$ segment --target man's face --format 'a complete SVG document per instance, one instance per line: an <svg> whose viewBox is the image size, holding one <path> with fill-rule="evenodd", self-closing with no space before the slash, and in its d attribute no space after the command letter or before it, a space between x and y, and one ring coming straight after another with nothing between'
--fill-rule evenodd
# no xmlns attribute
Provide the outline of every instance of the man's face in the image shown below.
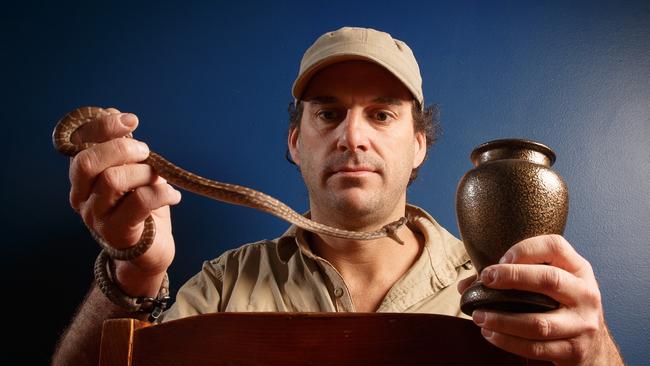
<svg viewBox="0 0 650 366"><path fill-rule="evenodd" d="M426 152L426 139L423 133L415 133L412 114L412 96L403 84L385 69L373 63L361 61L350 61L332 65L320 71L312 78L303 95L304 108L299 130L293 129L289 135L289 148L292 158L300 168L309 192L312 215L335 215L345 218L351 217L372 219L392 214L395 209L405 202L406 189L411 171L423 162ZM321 221L331 221L321 217Z"/></svg>

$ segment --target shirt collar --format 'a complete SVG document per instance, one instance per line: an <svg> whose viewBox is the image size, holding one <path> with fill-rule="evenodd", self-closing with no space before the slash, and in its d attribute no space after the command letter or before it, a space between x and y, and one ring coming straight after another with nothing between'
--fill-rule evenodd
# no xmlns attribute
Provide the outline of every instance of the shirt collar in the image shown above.
<svg viewBox="0 0 650 366"><path fill-rule="evenodd" d="M456 268L469 261L469 257L460 241L441 226L424 210L417 206L406 204L406 214L410 225L415 229L421 232L425 239L425 247L422 256L428 256L429 264L435 277L430 281L435 290L446 287L455 280L457 275ZM276 251L279 259L285 264L297 252L307 257L315 260L320 258L313 253L306 240L305 230L292 225L277 241ZM311 213L307 212L303 215L309 219Z"/></svg>

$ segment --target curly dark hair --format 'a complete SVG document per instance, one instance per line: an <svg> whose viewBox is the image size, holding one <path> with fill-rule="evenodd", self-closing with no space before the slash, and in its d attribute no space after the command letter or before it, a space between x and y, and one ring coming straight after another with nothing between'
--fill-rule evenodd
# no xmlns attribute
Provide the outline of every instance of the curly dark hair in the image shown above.
<svg viewBox="0 0 650 366"><path fill-rule="evenodd" d="M415 132L424 132L426 137L427 151L427 157L429 148L436 142L441 132L439 117L439 109L437 105L433 104L423 108L417 101L414 101L412 109L413 120ZM300 130L300 120L301 122L304 107L300 100L296 103L292 101L288 106L289 120L289 132L295 129ZM410 176L408 186L417 178L419 167L413 169ZM285 153L286 160L292 164L296 165L292 159L288 147Z"/></svg>

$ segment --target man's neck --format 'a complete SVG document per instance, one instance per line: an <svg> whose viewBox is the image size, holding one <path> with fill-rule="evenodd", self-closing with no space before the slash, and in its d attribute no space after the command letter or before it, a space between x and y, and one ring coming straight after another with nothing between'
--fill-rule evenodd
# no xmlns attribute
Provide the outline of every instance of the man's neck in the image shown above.
<svg viewBox="0 0 650 366"><path fill-rule="evenodd" d="M393 239L387 237L374 240L359 241L325 236L314 235L311 243L312 249L316 254L329 261L345 277L347 273L370 281L389 275L393 272L403 272L398 269L405 266L407 270L419 255L424 245L423 238L417 234L408 225L404 225L396 231L405 244L400 244Z"/></svg>
<svg viewBox="0 0 650 366"><path fill-rule="evenodd" d="M312 251L332 264L341 274L353 297L357 310L366 311L374 311L389 290L412 266L421 254L424 247L424 238L413 230L408 225L404 225L397 230L398 235L405 243L401 244L391 238L386 237L374 240L360 241L317 235L312 235L309 241ZM389 217L380 227L399 218ZM370 301L370 304L366 303L362 306L362 301ZM365 231L375 230L378 228L370 228Z"/></svg>

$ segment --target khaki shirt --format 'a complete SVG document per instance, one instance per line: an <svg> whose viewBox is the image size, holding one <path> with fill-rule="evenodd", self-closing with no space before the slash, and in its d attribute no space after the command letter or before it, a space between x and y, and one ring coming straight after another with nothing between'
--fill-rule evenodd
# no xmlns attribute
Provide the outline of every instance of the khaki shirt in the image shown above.
<svg viewBox="0 0 650 366"><path fill-rule="evenodd" d="M347 286L339 272L329 262L313 253L306 240L305 231L292 226L282 237L272 240L265 240L230 250L213 260L204 262L202 271L189 280L178 292L175 303L157 321L163 322L195 315L217 312L355 312L355 307ZM425 239L424 250L414 264L391 288L378 308L377 312L397 312L430 313L467 317L459 310L460 296L456 288L457 282L475 273L462 243L438 224L428 213L418 207L407 205L408 226L422 234Z"/></svg>

